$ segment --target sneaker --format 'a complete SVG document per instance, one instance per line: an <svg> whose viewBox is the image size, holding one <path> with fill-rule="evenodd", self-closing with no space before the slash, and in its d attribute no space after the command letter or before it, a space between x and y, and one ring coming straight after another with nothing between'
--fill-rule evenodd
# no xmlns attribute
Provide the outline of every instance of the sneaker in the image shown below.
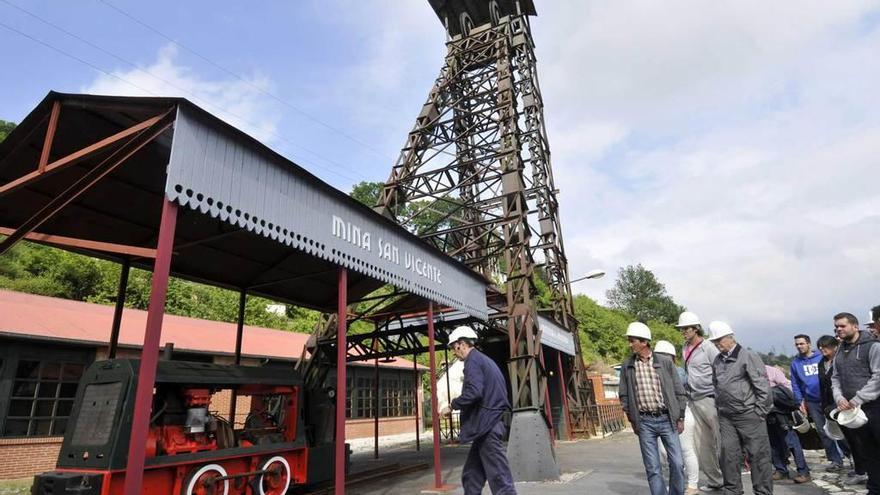
<svg viewBox="0 0 880 495"><path fill-rule="evenodd" d="M695 487L689 487L685 490L684 495L696 495L700 494L700 489Z"/></svg>
<svg viewBox="0 0 880 495"><path fill-rule="evenodd" d="M829 463L825 466L824 470L827 472L834 473L839 473L843 472L845 468L842 464Z"/></svg>
<svg viewBox="0 0 880 495"><path fill-rule="evenodd" d="M717 486L709 485L705 485L700 487L700 491L705 492L717 492L722 490L723 486L719 485Z"/></svg>
<svg viewBox="0 0 880 495"><path fill-rule="evenodd" d="M867 474L855 474L850 476L843 480L842 484L847 486L867 484L868 477Z"/></svg>
<svg viewBox="0 0 880 495"><path fill-rule="evenodd" d="M810 474L797 474L796 476L792 478L792 480L795 484L799 484L806 483L812 481Z"/></svg>

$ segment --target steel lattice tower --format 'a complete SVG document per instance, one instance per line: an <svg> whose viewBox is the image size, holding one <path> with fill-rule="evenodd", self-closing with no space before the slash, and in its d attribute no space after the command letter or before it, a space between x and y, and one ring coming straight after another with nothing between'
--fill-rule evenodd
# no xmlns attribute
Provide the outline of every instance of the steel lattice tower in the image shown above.
<svg viewBox="0 0 880 495"><path fill-rule="evenodd" d="M376 210L417 232L422 237L496 283L506 295L505 308L493 323L506 330L510 348L509 372L514 408L519 416L531 412L532 420L514 421L511 442L519 435L529 435L534 446L534 431L541 423L547 383L543 365L535 295L537 277L548 283L551 297L550 317L574 334L576 350L580 352L568 279L567 262L563 246L556 196L529 17L535 13L532 1L430 1L449 34L445 62L380 195ZM577 355L567 384L573 420L583 428L586 402L582 358ZM546 477L549 471L520 466L518 479Z"/></svg>

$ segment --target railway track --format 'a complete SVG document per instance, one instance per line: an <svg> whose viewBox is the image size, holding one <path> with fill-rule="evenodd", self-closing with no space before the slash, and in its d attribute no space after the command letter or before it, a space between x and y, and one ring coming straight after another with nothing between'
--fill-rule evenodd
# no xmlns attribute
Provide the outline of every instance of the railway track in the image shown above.
<svg viewBox="0 0 880 495"><path fill-rule="evenodd" d="M399 462L375 468L349 474L346 479L346 487L348 487L373 481L403 475L428 469L429 463L422 463L402 465ZM308 490L300 495L329 495L333 494L334 490L331 482Z"/></svg>

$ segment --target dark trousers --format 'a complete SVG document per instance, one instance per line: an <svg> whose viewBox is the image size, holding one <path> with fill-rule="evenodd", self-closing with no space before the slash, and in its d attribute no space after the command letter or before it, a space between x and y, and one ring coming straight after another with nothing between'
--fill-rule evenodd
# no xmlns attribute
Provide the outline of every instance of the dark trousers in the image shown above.
<svg viewBox="0 0 880 495"><path fill-rule="evenodd" d="M850 428L840 427L845 439L844 442L846 444L853 461L853 467L856 474L863 475L867 473L864 459L862 458L862 454L859 448L858 449L859 439L856 430L848 429Z"/></svg>
<svg viewBox="0 0 880 495"><path fill-rule="evenodd" d="M863 405L862 409L866 415L868 420L867 424L860 428L853 431L857 446L851 444L852 449L859 452L868 475L868 482L867 486L869 495L880 495L880 399Z"/></svg>
<svg viewBox="0 0 880 495"><path fill-rule="evenodd" d="M465 495L480 495L487 481L493 495L516 495L511 473L506 455L506 444L503 440L505 429L504 425L500 422L486 434L473 441L462 472L462 483Z"/></svg>
<svg viewBox="0 0 880 495"><path fill-rule="evenodd" d="M810 471L805 458L803 450L797 435L793 430L782 427L777 424L768 424L767 427L772 453L773 465L776 471L787 477L789 476L788 463L789 453L793 454L798 474L805 475L809 475Z"/></svg>
<svg viewBox="0 0 880 495"><path fill-rule="evenodd" d="M748 459L750 464L753 491L755 495L772 495L773 491L771 451L765 419L752 412L731 416L719 415L721 458L721 466L724 483L722 491L723 495L739 495L743 493L742 483L743 449Z"/></svg>

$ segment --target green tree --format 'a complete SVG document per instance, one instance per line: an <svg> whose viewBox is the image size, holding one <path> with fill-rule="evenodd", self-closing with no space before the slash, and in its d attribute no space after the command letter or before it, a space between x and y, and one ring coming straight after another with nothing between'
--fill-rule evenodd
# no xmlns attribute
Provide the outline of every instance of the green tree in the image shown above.
<svg viewBox="0 0 880 495"><path fill-rule="evenodd" d="M12 131L16 126L14 123L2 120L0 120L0 142L2 142Z"/></svg>
<svg viewBox="0 0 880 495"><path fill-rule="evenodd" d="M686 309L675 303L671 296L667 294L665 286L659 282L653 273L639 263L635 266L630 265L620 269L614 288L606 291L606 297L611 307L633 315L639 320L645 322L655 320L674 325L680 313Z"/></svg>
<svg viewBox="0 0 880 495"><path fill-rule="evenodd" d="M373 208L378 202L380 193L384 184L380 182L374 182L362 181L354 186L350 194L350 196L367 206Z"/></svg>

